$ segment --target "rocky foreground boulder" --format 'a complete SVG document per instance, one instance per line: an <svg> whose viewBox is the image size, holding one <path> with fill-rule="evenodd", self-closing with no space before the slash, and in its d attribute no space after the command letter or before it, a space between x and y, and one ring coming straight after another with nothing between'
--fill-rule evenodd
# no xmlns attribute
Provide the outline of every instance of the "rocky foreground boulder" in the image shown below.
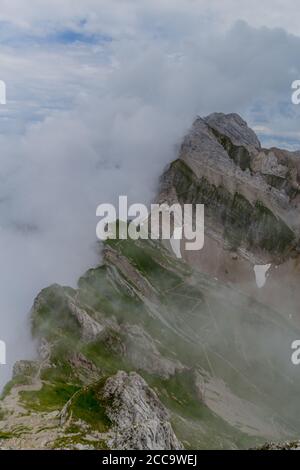
<svg viewBox="0 0 300 470"><path fill-rule="evenodd" d="M107 413L113 424L113 436L109 442L111 447L117 449L158 450L162 449L167 450L177 450L183 447L176 437L169 421L170 417L166 409L161 403L156 394L147 384L141 376L134 372L128 374L123 371L119 371L116 375L108 379L104 387L103 396L109 403Z"/></svg>

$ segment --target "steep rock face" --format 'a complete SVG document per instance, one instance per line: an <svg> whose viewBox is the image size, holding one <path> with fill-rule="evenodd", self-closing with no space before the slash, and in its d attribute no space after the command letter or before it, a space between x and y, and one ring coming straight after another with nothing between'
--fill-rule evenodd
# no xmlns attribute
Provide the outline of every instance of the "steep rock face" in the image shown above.
<svg viewBox="0 0 300 470"><path fill-rule="evenodd" d="M299 204L282 189L278 189L273 181L266 182L266 176L288 179L287 173L291 174L289 184L296 183L299 178L297 167L292 160L288 160L289 167L284 165L277 160L274 152L262 150L259 142L254 133L238 115L213 114L204 119L197 118L190 132L185 138L179 155L179 159L173 162L163 177L160 199L174 199L174 195L182 203L205 203L208 230L215 231L215 238L221 238L233 249L241 248L245 250L249 257L273 255L279 257L287 254L299 241Z"/></svg>
<svg viewBox="0 0 300 470"><path fill-rule="evenodd" d="M292 299L287 308L289 314L295 318L300 299L297 286L300 280L299 258L300 218L300 159L298 153L277 149L263 149L256 135L238 115L232 114L215 113L205 118L197 118L182 144L178 159L171 164L162 177L158 202L201 203L205 205L205 240L204 249L198 252L186 252L182 243L182 251L184 259L197 268L225 281L236 283L243 289L261 301L266 302L272 301L271 305L281 311L285 308L284 298ZM271 268L268 274L268 282L265 289L258 289L255 280L254 266L270 264Z"/></svg>
<svg viewBox="0 0 300 470"><path fill-rule="evenodd" d="M182 446L176 437L169 422L169 415L165 407L162 405L157 396L149 387L143 378L134 372L128 374L120 370L116 375L107 380L104 388L103 397L109 401L107 414L114 425L112 432L113 436L110 442L111 447L116 449L159 450L171 450L182 449Z"/></svg>
<svg viewBox="0 0 300 470"><path fill-rule="evenodd" d="M222 113L213 113L205 118L205 121L212 130L215 131L217 136L227 137L231 147L242 148L250 154L256 154L262 148L259 141L253 130L249 128L246 122L237 114L233 113L226 115Z"/></svg>

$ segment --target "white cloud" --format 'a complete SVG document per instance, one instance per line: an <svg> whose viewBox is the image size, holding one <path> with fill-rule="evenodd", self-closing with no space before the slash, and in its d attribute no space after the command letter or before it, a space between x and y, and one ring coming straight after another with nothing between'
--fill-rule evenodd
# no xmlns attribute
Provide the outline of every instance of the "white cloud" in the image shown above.
<svg viewBox="0 0 300 470"><path fill-rule="evenodd" d="M41 34L45 33L45 22L48 27L53 29L56 25L71 26L75 24L77 20L86 19L85 29L91 31L104 31L117 36L129 34L135 35L150 31L146 27L160 26L174 31L189 33L191 24L205 22L210 28L214 27L218 30L228 28L237 20L241 19L256 27L266 26L273 28L282 28L291 33L298 34L299 30L298 22L299 2L295 0L267 0L263 1L231 0L222 1L218 0L81 0L31 0L27 2L20 0L0 0L0 20L7 21L32 32Z"/></svg>

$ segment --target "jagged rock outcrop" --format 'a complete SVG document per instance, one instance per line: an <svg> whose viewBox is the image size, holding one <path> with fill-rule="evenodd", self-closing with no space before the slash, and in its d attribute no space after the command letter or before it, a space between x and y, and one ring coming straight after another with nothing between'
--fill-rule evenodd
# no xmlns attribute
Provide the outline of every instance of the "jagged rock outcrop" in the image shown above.
<svg viewBox="0 0 300 470"><path fill-rule="evenodd" d="M96 339L99 335L103 333L105 326L101 324L94 319L83 309L70 298L68 298L67 303L69 309L71 313L74 317L80 326L82 333L82 339L88 341L92 341Z"/></svg>
<svg viewBox="0 0 300 470"><path fill-rule="evenodd" d="M124 371L120 371L115 375L108 379L104 387L103 396L109 403L107 413L113 424L112 432L113 436L109 443L114 449L159 450L171 450L182 449L182 446L176 437L169 421L170 417L166 409L159 400L155 392L149 388L145 381L141 376L134 372L128 374Z"/></svg>
<svg viewBox="0 0 300 470"><path fill-rule="evenodd" d="M74 371L74 373L78 378L82 382L86 384L95 383L98 379L101 374L101 370L90 360L85 357L81 352L74 352L74 354L70 356L68 360L71 367Z"/></svg>
<svg viewBox="0 0 300 470"><path fill-rule="evenodd" d="M38 370L39 365L37 361L22 360L15 362L13 369L13 378L21 375L25 376L29 376L29 377L36 373Z"/></svg>
<svg viewBox="0 0 300 470"><path fill-rule="evenodd" d="M248 127L247 123L236 113L227 114L221 113L213 113L206 117L205 120L209 127L216 132L216 135L223 136L227 137L230 141L232 146L242 147L250 153L256 154L261 148L261 145L254 131Z"/></svg>
<svg viewBox="0 0 300 470"><path fill-rule="evenodd" d="M126 324L123 328L123 344L124 348L122 352L135 367L135 368L143 370L151 374L157 375L166 379L183 370L184 366L179 361L174 359L172 360L163 356L159 351L152 338L141 326Z"/></svg>

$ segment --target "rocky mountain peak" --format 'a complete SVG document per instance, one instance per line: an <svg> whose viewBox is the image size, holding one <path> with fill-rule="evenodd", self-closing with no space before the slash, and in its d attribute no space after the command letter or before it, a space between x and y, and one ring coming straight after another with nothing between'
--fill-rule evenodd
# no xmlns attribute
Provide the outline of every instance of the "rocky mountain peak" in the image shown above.
<svg viewBox="0 0 300 470"><path fill-rule="evenodd" d="M300 160L299 153L277 148L266 149L262 147L255 133L239 115L235 114L214 113L204 118L198 117L184 139L177 159L167 169L161 179L161 190L158 198L159 202L205 204L205 239L204 248L198 252L182 252L185 260L197 268L224 281L228 281L243 285L243 289L280 310L286 310L286 297L288 292L292 291L291 301L292 311L296 310L300 300L297 285L300 280L299 261L300 241ZM270 265L267 287L258 291L255 275L255 266Z"/></svg>
<svg viewBox="0 0 300 470"><path fill-rule="evenodd" d="M226 114L222 113L213 113L204 118L204 120L209 126L211 128L220 134L225 136L229 138L234 145L240 146L244 146L250 150L254 151L259 149L260 151L261 145L255 133L239 115L235 113Z"/></svg>

